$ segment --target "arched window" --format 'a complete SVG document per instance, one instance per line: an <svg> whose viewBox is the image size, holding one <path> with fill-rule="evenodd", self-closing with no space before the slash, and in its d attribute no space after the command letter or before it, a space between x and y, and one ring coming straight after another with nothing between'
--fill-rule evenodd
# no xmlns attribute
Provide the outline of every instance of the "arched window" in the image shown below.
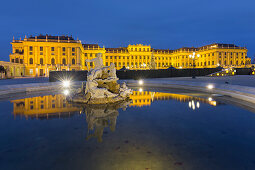
<svg viewBox="0 0 255 170"><path fill-rule="evenodd" d="M75 65L75 59L73 57L72 61L72 65Z"/></svg>
<svg viewBox="0 0 255 170"><path fill-rule="evenodd" d="M33 59L31 57L29 60L30 65L31 64L33 64Z"/></svg>
<svg viewBox="0 0 255 170"><path fill-rule="evenodd" d="M62 64L66 65L66 59L64 57L62 60Z"/></svg>
<svg viewBox="0 0 255 170"><path fill-rule="evenodd" d="M53 57L51 60L51 64L54 65L55 65L55 59Z"/></svg>
<svg viewBox="0 0 255 170"><path fill-rule="evenodd" d="M40 64L43 65L43 58L40 58Z"/></svg>

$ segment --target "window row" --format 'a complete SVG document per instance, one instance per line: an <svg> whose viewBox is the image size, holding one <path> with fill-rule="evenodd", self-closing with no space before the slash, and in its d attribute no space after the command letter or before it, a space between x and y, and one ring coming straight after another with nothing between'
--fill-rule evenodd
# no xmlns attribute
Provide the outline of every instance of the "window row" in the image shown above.
<svg viewBox="0 0 255 170"><path fill-rule="evenodd" d="M34 46L33 48L33 46L29 46L29 51L33 51ZM39 49L40 51L44 51L44 47L40 46ZM67 47L62 47L62 51L64 52L67 50L65 49L69 47ZM55 47L50 47L51 51L55 51ZM72 52L75 52L75 48L73 47L71 48Z"/></svg>
<svg viewBox="0 0 255 170"><path fill-rule="evenodd" d="M51 64L54 65L56 64L55 60L53 57L51 60ZM34 58L30 58L29 60L29 64L34 64L33 59ZM62 64L66 65L67 63L65 58L62 59ZM40 58L40 64L43 65L44 63L44 59L42 58ZM74 65L76 64L74 57L71 61L71 64Z"/></svg>

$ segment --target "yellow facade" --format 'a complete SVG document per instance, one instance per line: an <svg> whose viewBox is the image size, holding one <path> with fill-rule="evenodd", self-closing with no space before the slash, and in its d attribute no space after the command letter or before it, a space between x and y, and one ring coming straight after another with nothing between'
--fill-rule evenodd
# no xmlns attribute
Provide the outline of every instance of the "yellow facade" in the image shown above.
<svg viewBox="0 0 255 170"><path fill-rule="evenodd" d="M80 40L75 40L71 37L65 36L44 36L40 35L40 36L25 38L22 40L12 40L12 54L10 54L10 62L23 64L25 67L25 76L48 76L50 70L87 70L94 67L92 62L87 66L85 60L95 58L97 53L102 53L104 63L107 67L113 62L118 70L125 66L128 69L149 69L152 62L152 53L155 59L156 69L165 69L171 67L180 68L211 68L219 66L226 67L243 67L248 65L251 63L251 59L247 57L247 49L244 47L239 47L232 44L213 44L197 48L182 48L175 50L168 50L154 49L149 45L135 44L137 45L128 45L127 47L111 48L100 47L96 44L82 44ZM194 52L200 55L193 60L189 57Z"/></svg>
<svg viewBox="0 0 255 170"><path fill-rule="evenodd" d="M59 117L68 116L72 115L75 112L81 113L84 108L77 105L73 105L67 102L65 96L61 94L57 94L55 95L41 96L22 99L12 100L11 103L13 103L13 114L16 116L20 115L21 116L25 116L26 118L30 117L43 118L47 118L59 116ZM158 92L142 91L134 91L130 98L133 102L128 106L133 107L137 107L150 106L154 101L161 100L171 100L173 99L181 102L198 101L202 103L206 103L213 106L217 105L216 101L212 100L209 100L205 98L194 97L186 95L181 94L169 93Z"/></svg>

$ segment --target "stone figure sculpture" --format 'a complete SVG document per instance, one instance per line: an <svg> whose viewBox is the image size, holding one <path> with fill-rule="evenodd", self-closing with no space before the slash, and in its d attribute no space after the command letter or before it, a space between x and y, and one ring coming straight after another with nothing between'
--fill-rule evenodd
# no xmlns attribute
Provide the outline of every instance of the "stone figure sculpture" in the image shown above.
<svg viewBox="0 0 255 170"><path fill-rule="evenodd" d="M102 105L87 105L83 106L83 112L85 112L86 116L87 126L88 124L87 138L85 139L89 140L91 138L97 138L98 142L102 142L103 138L103 133L104 129L108 127L112 132L115 131L116 124L119 113L118 110L121 109L125 111L127 107L131 104L131 100L127 100L129 101L123 101L115 103Z"/></svg>
<svg viewBox="0 0 255 170"><path fill-rule="evenodd" d="M132 94L132 90L127 87L125 83L121 85L117 83L118 77L117 79L115 66L112 62L108 68L103 65L103 61L101 57L103 55L101 53L97 54L97 58L90 60L86 60L86 62L94 62L95 68L89 71L87 75L87 80L86 84L85 89L78 89L78 91L72 96L70 96L66 99L73 102L92 104L99 104L112 103L125 100L126 99Z"/></svg>

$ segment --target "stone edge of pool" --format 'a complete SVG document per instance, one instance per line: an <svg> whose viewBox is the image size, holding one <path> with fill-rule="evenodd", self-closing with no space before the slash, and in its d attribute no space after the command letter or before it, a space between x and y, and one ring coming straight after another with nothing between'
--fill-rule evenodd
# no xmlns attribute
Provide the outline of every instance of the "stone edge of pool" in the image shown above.
<svg viewBox="0 0 255 170"><path fill-rule="evenodd" d="M156 79L158 80L144 80L144 81L143 85L139 85L137 80L121 80L121 82L125 82L131 87L143 87L166 88L170 88L179 89L192 90L204 92L209 93L218 93L218 94L230 96L234 98L240 99L251 103L255 103L255 89L254 87L235 85L226 84L210 83L192 82L182 81L160 80ZM6 85L0 86L0 98L3 98L7 96L12 94L33 92L44 91L56 90L61 89L61 82L50 82L48 83L36 83L26 84L10 85ZM72 85L73 88L76 88L80 86L82 82L74 82ZM214 86L213 90L206 87L210 84Z"/></svg>

